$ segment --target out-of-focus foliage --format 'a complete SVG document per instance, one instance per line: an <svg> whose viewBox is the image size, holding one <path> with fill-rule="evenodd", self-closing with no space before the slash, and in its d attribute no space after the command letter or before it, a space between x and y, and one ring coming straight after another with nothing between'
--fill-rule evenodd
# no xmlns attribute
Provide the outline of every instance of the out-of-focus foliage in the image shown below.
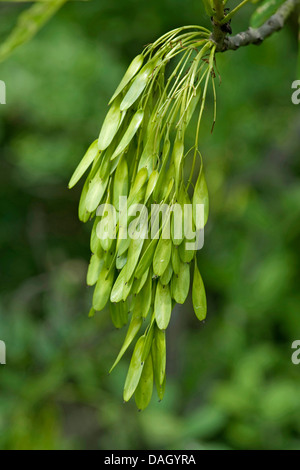
<svg viewBox="0 0 300 470"><path fill-rule="evenodd" d="M137 413L134 403L122 404L122 386L128 366L128 354L111 374L107 376L125 332L113 330L108 310L90 320L87 316L91 293L85 286L85 275L89 258L89 227L77 221L77 206L80 189L69 191L67 185L70 175L99 128L107 109L107 103L129 62L146 44L173 27L204 21L205 15L198 2L170 0L154 0L142 3L137 0L100 0L87 3L76 2L67 4L32 41L16 51L0 68L0 77L7 85L7 104L0 107L0 200L1 282L0 305L0 338L7 344L7 366L0 366L0 449L25 449L97 448L104 449L253 449L299 449L300 421L300 368L291 362L291 342L300 337L299 250L300 219L299 108L291 103L291 82L296 79L297 27L292 21L284 31L275 35L258 48L253 46L220 55L217 63L223 82L218 89L218 120L211 136L212 110L205 113L200 143L206 167L211 206L204 247L199 254L199 264L208 295L208 317L205 324L199 324L192 314L191 300L174 314L168 335L168 380L166 396L161 404L154 401L145 412ZM7 35L20 9L17 5L1 4L0 40ZM240 12L232 25L235 34L247 26L249 17Z"/></svg>
<svg viewBox="0 0 300 470"><path fill-rule="evenodd" d="M42 0L33 5L21 13L18 18L16 26L14 28L7 38L2 43L0 49L0 63L4 60L18 47L31 40L43 26L63 5L68 0Z"/></svg>

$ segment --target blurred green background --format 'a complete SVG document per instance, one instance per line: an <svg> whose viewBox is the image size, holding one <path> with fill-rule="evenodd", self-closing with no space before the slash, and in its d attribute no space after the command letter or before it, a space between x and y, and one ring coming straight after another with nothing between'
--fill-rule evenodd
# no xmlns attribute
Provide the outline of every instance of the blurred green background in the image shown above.
<svg viewBox="0 0 300 470"><path fill-rule="evenodd" d="M69 177L90 143L97 137L110 97L132 58L159 35L176 26L206 22L200 1L190 0L95 0L67 3L31 42L19 48L0 68L0 78L7 84L7 105L0 105L0 247L0 338L7 344L7 366L0 366L0 449L300 449L300 367L291 363L291 342L300 338L299 246L300 212L299 108L291 103L291 84L296 78L297 36L294 21L259 47L252 46L217 56L222 83L218 88L218 119L212 136L212 101L210 96L202 130L201 143L210 195L211 210L199 263L208 295L208 318L202 325L194 316L190 301L175 311L168 331L167 390L163 403L158 403L155 393L148 409L139 414L134 403L122 404L122 388L128 365L129 354L109 377L108 373L126 332L113 329L107 310L88 320L92 289L86 287L85 278L89 257L89 235L91 226L78 222L77 207L81 188L67 190ZM5 38L25 5L1 3L0 40ZM232 23L234 34L247 27L250 5Z"/></svg>

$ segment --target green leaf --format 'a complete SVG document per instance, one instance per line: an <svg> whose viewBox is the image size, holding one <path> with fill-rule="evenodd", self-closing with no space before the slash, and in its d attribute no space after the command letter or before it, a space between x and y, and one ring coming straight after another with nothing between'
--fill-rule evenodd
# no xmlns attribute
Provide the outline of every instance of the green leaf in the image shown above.
<svg viewBox="0 0 300 470"><path fill-rule="evenodd" d="M274 14L275 14L278 9L285 1L286 0L264 0L251 16L250 21L250 26L253 28L258 28L264 23Z"/></svg>

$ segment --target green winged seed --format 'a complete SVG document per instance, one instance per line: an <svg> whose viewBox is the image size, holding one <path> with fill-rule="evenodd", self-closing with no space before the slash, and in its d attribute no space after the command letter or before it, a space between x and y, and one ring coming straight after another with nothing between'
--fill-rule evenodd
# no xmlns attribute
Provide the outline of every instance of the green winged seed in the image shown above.
<svg viewBox="0 0 300 470"><path fill-rule="evenodd" d="M145 336L141 336L137 341L132 356L125 383L123 395L124 401L127 402L131 398L135 391L138 385L143 369L142 356L145 339Z"/></svg>
<svg viewBox="0 0 300 470"><path fill-rule="evenodd" d="M144 319L146 318L150 310L152 302L152 278L151 271L150 271L146 282L143 288L140 293L142 299L141 304L141 309L142 315Z"/></svg>
<svg viewBox="0 0 300 470"><path fill-rule="evenodd" d="M201 94L201 90L200 86L198 86L196 91L196 95L192 97L191 103L188 108L186 112L186 116L184 124L185 124L185 128L187 127L194 113L200 98Z"/></svg>
<svg viewBox="0 0 300 470"><path fill-rule="evenodd" d="M129 249L130 241L131 241L127 233L127 227L122 225L119 225L119 229L118 233L117 244L116 251L117 249L117 256L122 256L127 253L128 247Z"/></svg>
<svg viewBox="0 0 300 470"><path fill-rule="evenodd" d="M114 283L110 296L110 301L113 302L118 302L122 301L123 297L123 292L125 287L125 283L126 265L125 265L119 274L117 278Z"/></svg>
<svg viewBox="0 0 300 470"><path fill-rule="evenodd" d="M154 201L158 201L159 200L162 193L162 188L164 187L165 183L165 173L171 144L168 135L165 139L163 148L162 159L162 165L160 169L158 181L157 181L153 194Z"/></svg>
<svg viewBox="0 0 300 470"><path fill-rule="evenodd" d="M116 260L116 268L119 270L121 270L125 265L127 261L127 250L126 252L120 255L117 255Z"/></svg>
<svg viewBox="0 0 300 470"><path fill-rule="evenodd" d="M111 373L111 372L116 366L119 362L128 348L131 344L142 325L142 318L140 317L132 317L131 321L128 328L124 342L118 355L114 363L109 372Z"/></svg>
<svg viewBox="0 0 300 470"><path fill-rule="evenodd" d="M141 258L137 266L135 273L135 277L138 279L142 278L141 277L149 267L150 267L153 260L153 256L156 249L156 246L158 242L158 239L154 238L146 240L146 242L144 246L144 250L142 251Z"/></svg>
<svg viewBox="0 0 300 470"><path fill-rule="evenodd" d="M208 218L209 208L209 199L207 186L203 170L202 168L200 172L194 189L193 202L193 219L197 230L204 228L206 224ZM200 217L201 213L200 208L196 206L201 204L205 205L204 206L204 220ZM198 213L198 218L197 216Z"/></svg>
<svg viewBox="0 0 300 470"><path fill-rule="evenodd" d="M173 210L171 222L171 232L172 240L174 245L180 245L183 240L184 236L184 220L185 204L190 204L190 201L186 197L186 192L183 184L181 184L179 190L177 203L173 205Z"/></svg>
<svg viewBox="0 0 300 470"><path fill-rule="evenodd" d="M146 168L148 172L149 178L154 168L154 166L158 159L160 148L160 137L157 133L157 126L152 122L155 120L156 116L152 119L152 115L151 117L148 126L147 132L145 133L144 142L144 148L140 157L139 161L138 170L142 168Z"/></svg>
<svg viewBox="0 0 300 470"><path fill-rule="evenodd" d="M172 247L172 243L171 239L166 239L160 238L154 254L153 263L153 270L154 274L161 277L168 266L171 257Z"/></svg>
<svg viewBox="0 0 300 470"><path fill-rule="evenodd" d="M163 274L160 278L160 282L161 282L163 286L167 285L170 283L173 273L172 262L170 261L166 269Z"/></svg>
<svg viewBox="0 0 300 470"><path fill-rule="evenodd" d="M96 312L94 308L92 307L89 312L88 316L89 318L93 318L94 317Z"/></svg>
<svg viewBox="0 0 300 470"><path fill-rule="evenodd" d="M105 265L107 269L115 268L115 257L116 259L115 250L115 240L113 240L111 248L105 253L104 251L104 256L103 256L105 261Z"/></svg>
<svg viewBox="0 0 300 470"><path fill-rule="evenodd" d="M192 299L194 311L197 317L200 321L205 320L207 311L207 306L206 295L204 286L203 281L198 268L196 259L195 258L194 276L193 280L192 293Z"/></svg>
<svg viewBox="0 0 300 470"><path fill-rule="evenodd" d="M173 245L172 248L172 253L171 258L172 266L174 273L178 275L180 270L181 261L180 259L178 247Z"/></svg>
<svg viewBox="0 0 300 470"><path fill-rule="evenodd" d="M122 101L120 107L122 111L126 110L131 107L133 103L137 100L145 88L149 79L155 68L158 64L158 59L153 59L145 64L133 81L130 87Z"/></svg>
<svg viewBox="0 0 300 470"><path fill-rule="evenodd" d="M138 171L139 171L143 168L147 169L147 172L150 178L151 172L152 174L154 162L156 158L155 154L156 155L154 143L154 133L153 131L153 135L150 135L147 140L140 158L139 160Z"/></svg>
<svg viewBox="0 0 300 470"><path fill-rule="evenodd" d="M134 279L133 277L128 281L126 281L124 287L123 291L123 295L122 300L125 301L131 293L132 292L132 288Z"/></svg>
<svg viewBox="0 0 300 470"><path fill-rule="evenodd" d="M107 196L106 202L104 206L102 216L96 230L98 238L100 239L101 245L104 251L106 252L110 250L113 243L115 230L116 219L114 209L110 203L110 191L108 191Z"/></svg>
<svg viewBox="0 0 300 470"><path fill-rule="evenodd" d="M128 196L128 167L127 162L125 156L122 157L118 165L114 176L113 193L113 204L116 210L119 210L119 205L120 197Z"/></svg>
<svg viewBox="0 0 300 470"><path fill-rule="evenodd" d="M138 409L142 411L148 406L151 400L153 391L153 369L152 358L150 354L146 360L144 365L140 379L137 387L135 393L135 401Z"/></svg>
<svg viewBox="0 0 300 470"><path fill-rule="evenodd" d="M179 133L178 133L175 140L173 150L172 156L175 168L175 183L176 193L178 193L179 186L181 181L182 167L183 158L184 154L184 143L183 138L179 136Z"/></svg>
<svg viewBox="0 0 300 470"><path fill-rule="evenodd" d="M156 322L159 329L164 330L166 329L169 323L171 317L172 307L172 301L169 286L163 286L159 280L156 288L154 308Z"/></svg>
<svg viewBox="0 0 300 470"><path fill-rule="evenodd" d="M140 191L142 189L146 182L148 178L148 173L146 168L142 168L137 174L135 178L134 182L131 188L128 199L128 210L133 203L137 203L136 198Z"/></svg>
<svg viewBox="0 0 300 470"><path fill-rule="evenodd" d="M134 284L134 293L137 294L141 291L145 284L148 278L149 272L149 267L141 277L140 279L135 279Z"/></svg>
<svg viewBox="0 0 300 470"><path fill-rule="evenodd" d="M80 179L95 159L99 154L99 148L98 150L97 140L95 140L88 149L86 153L75 170L69 182L68 186L70 189L76 185L76 184Z"/></svg>
<svg viewBox="0 0 300 470"><path fill-rule="evenodd" d="M111 158L111 160L113 160L123 152L130 143L134 136L138 130L143 120L144 112L144 111L140 109L136 112L131 121L125 133L113 154Z"/></svg>
<svg viewBox="0 0 300 470"><path fill-rule="evenodd" d="M108 177L106 180L102 180L99 174L96 174L92 180L90 182L87 193L85 202L87 210L90 212L92 212L97 209L98 206L101 202L106 190L108 182Z"/></svg>
<svg viewBox="0 0 300 470"><path fill-rule="evenodd" d="M141 317L142 315L142 307L141 307L143 299L141 293L137 294L134 294L131 304L131 309L133 313L134 317L135 316Z"/></svg>
<svg viewBox="0 0 300 470"><path fill-rule="evenodd" d="M100 256L103 251L101 246L100 241L97 235L96 228L97 230L97 226L100 220L100 217L96 217L92 228L90 242L90 246L91 252L98 255L98 257L102 257Z"/></svg>
<svg viewBox="0 0 300 470"><path fill-rule="evenodd" d="M100 273L99 278L95 287L93 298L93 306L96 311L101 311L106 305L109 299L113 282L114 272L110 273L106 280L106 275L108 274L108 270L103 269Z"/></svg>
<svg viewBox="0 0 300 470"><path fill-rule="evenodd" d="M151 321L148 327L145 332L145 339L143 351L142 356L142 362L145 362L151 352L151 350L154 334L155 319L154 314L151 319Z"/></svg>
<svg viewBox="0 0 300 470"><path fill-rule="evenodd" d="M94 177L98 170L100 165L100 157L96 157L94 161L92 167L86 180L83 187L80 198L78 211L79 219L84 222L87 222L89 219L92 211L88 210L87 205L87 199L90 183Z"/></svg>
<svg viewBox="0 0 300 470"><path fill-rule="evenodd" d="M175 301L180 304L183 304L188 296L190 284L190 268L189 264L185 263L181 263L180 270L178 275L173 275L171 284L172 296Z"/></svg>
<svg viewBox="0 0 300 470"><path fill-rule="evenodd" d="M110 313L112 321L115 327L119 329L126 325L128 320L128 307L127 302L111 303L111 301L109 305L110 309Z"/></svg>
<svg viewBox="0 0 300 470"><path fill-rule="evenodd" d="M162 385L156 385L157 392L159 399L159 401L162 401L165 393L166 383L166 376L165 374L164 379Z"/></svg>
<svg viewBox="0 0 300 470"><path fill-rule="evenodd" d="M154 170L151 174L148 182L146 191L144 204L148 204L147 203L155 188L159 177L159 173L158 170Z"/></svg>
<svg viewBox="0 0 300 470"><path fill-rule="evenodd" d="M103 258L99 258L96 254L92 254L91 258L87 273L87 285L92 286L96 283L99 277L101 271L104 265L104 261Z"/></svg>
<svg viewBox="0 0 300 470"><path fill-rule="evenodd" d="M125 267L126 271L125 276L125 281L129 281L131 278L134 272L137 265L142 248L145 240L142 238L139 238L135 239L131 239L130 245L129 245L127 262Z"/></svg>
<svg viewBox="0 0 300 470"><path fill-rule="evenodd" d="M111 104L114 99L123 91L126 86L132 79L140 69L143 63L144 59L144 58L143 54L139 54L141 55L136 56L131 63L117 88L110 101L109 104Z"/></svg>
<svg viewBox="0 0 300 470"><path fill-rule="evenodd" d="M183 263L190 263L192 260L194 256L195 250L186 249L186 245L189 243L191 243L191 240L184 239L184 240L182 243L178 248L180 258Z"/></svg>
<svg viewBox="0 0 300 470"><path fill-rule="evenodd" d="M104 150L110 145L118 130L122 117L122 113L120 107L121 97L115 100L112 104L106 116L103 124L101 129L98 141L98 146L99 150Z"/></svg>
<svg viewBox="0 0 300 470"><path fill-rule="evenodd" d="M152 351L151 349L152 354L154 370L154 376L158 391L159 392L160 387L162 387L165 378L166 370L166 340L165 331L160 329L156 326L154 330L154 334L152 346Z"/></svg>
<svg viewBox="0 0 300 470"><path fill-rule="evenodd" d="M89 186L89 182L88 179L87 179L83 187L80 198L79 203L78 210L78 214L79 220L85 223L89 220L90 216L90 212L87 210L86 205L86 199L88 191Z"/></svg>
<svg viewBox="0 0 300 470"><path fill-rule="evenodd" d="M102 180L106 180L107 178L111 173L111 161L110 159L112 155L114 149L111 145L107 150L103 152L100 166L99 170L99 174Z"/></svg>
<svg viewBox="0 0 300 470"><path fill-rule="evenodd" d="M166 202L172 192L174 185L174 180L173 176L169 181L167 177L168 185L165 185L164 188L163 192L162 197Z"/></svg>

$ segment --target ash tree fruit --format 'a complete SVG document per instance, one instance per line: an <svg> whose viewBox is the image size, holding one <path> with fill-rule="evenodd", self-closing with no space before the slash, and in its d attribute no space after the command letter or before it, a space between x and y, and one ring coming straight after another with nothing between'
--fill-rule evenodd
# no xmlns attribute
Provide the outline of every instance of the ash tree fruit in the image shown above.
<svg viewBox="0 0 300 470"><path fill-rule="evenodd" d="M177 28L165 34L147 47L132 61L109 103L109 108L98 137L91 145L76 169L69 183L71 189L89 169L79 203L79 219L84 222L94 218L90 245L92 254L87 275L87 284L94 287L93 304L89 315L93 316L108 306L113 324L118 329L128 324L124 342L111 370L115 367L131 345L135 342L122 397L127 401L134 395L137 406L141 410L147 407L151 399L154 382L159 399L163 398L166 381L166 333L175 303L184 304L191 286L194 311L200 321L205 320L207 308L205 289L196 258L197 249L187 249L189 240L185 232L178 236L173 206L190 207L189 219L192 230L201 231L208 220L209 200L202 156L200 152L199 133L209 87L212 91L214 98L212 128L216 118L216 57L217 53L262 41L279 28L297 5L297 0L279 2L271 20L257 9L253 16L256 27L231 37L231 19L248 0L241 2L231 13L225 8L226 0L204 0L205 8L212 21L212 30L196 25ZM160 210L155 215L156 229L153 233L148 225L148 215L153 204L165 209L163 223L159 224ZM193 115L198 117L193 147L188 146L186 136ZM123 223L125 217L137 232L146 226L146 236L128 236L128 225ZM198 204L205 209L201 221L196 216ZM143 207L138 216L134 210L135 205ZM187 164L187 155L192 155L192 163ZM121 204L122 198L126 198L125 210ZM113 237L104 236L108 233L114 233ZM193 174L199 165L199 174Z"/></svg>

